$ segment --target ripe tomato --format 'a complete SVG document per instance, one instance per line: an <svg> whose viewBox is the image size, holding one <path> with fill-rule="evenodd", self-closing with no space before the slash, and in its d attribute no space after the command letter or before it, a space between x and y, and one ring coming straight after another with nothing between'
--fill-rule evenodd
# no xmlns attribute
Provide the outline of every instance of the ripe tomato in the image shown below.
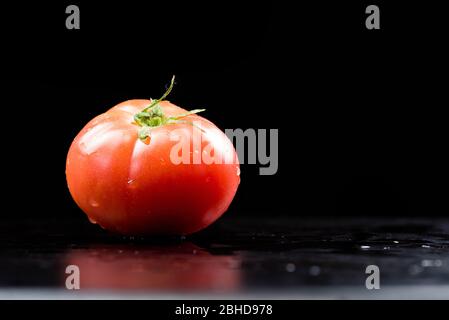
<svg viewBox="0 0 449 320"><path fill-rule="evenodd" d="M230 140L211 122L195 113L203 110L187 111L165 100L173 84L172 78L172 84L164 96L157 100L130 100L119 104L90 121L75 138L69 150L66 163L66 176L69 190L74 200L93 222L108 230L127 235L186 235L203 229L220 217L228 208L237 190L240 180L240 170L236 152ZM178 163L173 160L173 150L178 150L180 141L187 142L187 157L190 161L199 154L205 154L208 147L216 159L221 158L226 161ZM194 143L195 135L200 138L200 145Z"/></svg>

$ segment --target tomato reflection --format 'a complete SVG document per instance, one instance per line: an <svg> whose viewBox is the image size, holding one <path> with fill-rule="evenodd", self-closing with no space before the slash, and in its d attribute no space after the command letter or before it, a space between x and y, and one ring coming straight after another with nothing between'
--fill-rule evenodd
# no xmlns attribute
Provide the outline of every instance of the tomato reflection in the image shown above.
<svg viewBox="0 0 449 320"><path fill-rule="evenodd" d="M80 283L82 289L135 289L189 291L201 290L232 291L237 290L240 285L240 260L239 256L221 255L213 255L191 243L184 243L170 246L155 246L142 248L134 247L100 247L85 249L73 249L67 254L66 265L77 265L80 270Z"/></svg>

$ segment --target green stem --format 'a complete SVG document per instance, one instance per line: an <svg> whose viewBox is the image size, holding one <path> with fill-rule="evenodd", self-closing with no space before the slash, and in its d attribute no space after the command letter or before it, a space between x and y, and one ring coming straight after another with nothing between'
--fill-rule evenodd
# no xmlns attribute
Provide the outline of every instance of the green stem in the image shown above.
<svg viewBox="0 0 449 320"><path fill-rule="evenodd" d="M188 123L197 128L192 122L183 121L181 119L190 115L205 111L205 109L195 109L182 114L177 115L168 117L165 114L162 107L158 104L161 102L169 95L173 88L175 80L175 76L173 76L171 80L170 84L168 88L161 98L151 101L150 105L138 113L134 115L134 120L137 125L141 127L138 134L140 140L145 142L150 135L152 129L162 126L171 124L182 123Z"/></svg>
<svg viewBox="0 0 449 320"><path fill-rule="evenodd" d="M142 110L141 112L145 112L152 108L160 102L164 100L171 92L174 86L175 80L175 76L173 75L169 86L165 93L159 99L155 100L152 101L150 105Z"/></svg>

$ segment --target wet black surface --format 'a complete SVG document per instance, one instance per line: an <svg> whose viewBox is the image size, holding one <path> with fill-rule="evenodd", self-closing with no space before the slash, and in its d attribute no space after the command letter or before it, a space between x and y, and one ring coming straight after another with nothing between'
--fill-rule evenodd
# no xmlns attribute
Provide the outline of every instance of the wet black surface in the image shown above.
<svg viewBox="0 0 449 320"><path fill-rule="evenodd" d="M123 237L110 234L84 220L65 221L53 220L0 222L0 289L23 288L47 288L64 289L66 276L65 269L68 265L76 265L80 268L82 288L116 290L135 289L156 292L207 292L212 291L235 293L268 289L292 291L306 287L324 287L365 286L365 268L372 263L380 268L382 285L401 285L410 286L449 285L449 219L359 219L349 218L309 219L240 219L234 216L221 220L206 230L190 237L161 239Z"/></svg>

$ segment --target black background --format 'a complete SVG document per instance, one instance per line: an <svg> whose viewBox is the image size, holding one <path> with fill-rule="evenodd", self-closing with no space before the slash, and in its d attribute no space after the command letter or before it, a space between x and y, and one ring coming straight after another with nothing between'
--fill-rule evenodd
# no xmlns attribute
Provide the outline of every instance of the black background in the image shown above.
<svg viewBox="0 0 449 320"><path fill-rule="evenodd" d="M158 97L173 74L177 75L177 84L169 100L185 108L207 107L205 116L222 128L279 128L279 170L275 176L259 176L256 165L243 165L239 190L230 210L234 216L327 216L331 215L368 216L421 216L446 215L448 211L447 132L447 30L440 2L380 1L320 1L300 2L296 5L279 2L219 1L128 1L114 3L103 1L60 1L56 3L23 3L4 8L3 64L4 134L3 149L5 197L15 203L15 209L2 217L84 217L71 199L65 183L65 158L71 142L80 129L94 116L127 99ZM65 29L65 6L78 3L81 11L81 30ZM367 30L365 9L368 4L378 4L381 12L381 30Z"/></svg>

